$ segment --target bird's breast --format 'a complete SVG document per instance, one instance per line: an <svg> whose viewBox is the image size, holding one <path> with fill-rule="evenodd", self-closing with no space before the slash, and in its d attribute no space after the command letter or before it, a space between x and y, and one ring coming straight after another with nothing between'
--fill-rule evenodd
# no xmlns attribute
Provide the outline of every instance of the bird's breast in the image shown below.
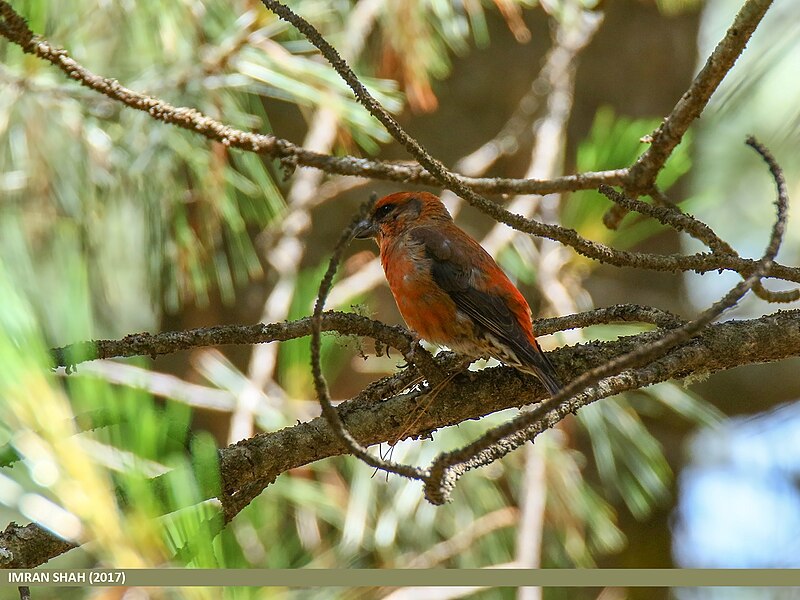
<svg viewBox="0 0 800 600"><path fill-rule="evenodd" d="M464 335L471 326L461 315L451 297L434 282L431 273L431 259L425 256L424 246L412 242L404 243L400 239L399 243L386 243L381 246L381 261L391 290L401 314L409 327L423 338L431 342L447 345L451 344L453 339Z"/></svg>

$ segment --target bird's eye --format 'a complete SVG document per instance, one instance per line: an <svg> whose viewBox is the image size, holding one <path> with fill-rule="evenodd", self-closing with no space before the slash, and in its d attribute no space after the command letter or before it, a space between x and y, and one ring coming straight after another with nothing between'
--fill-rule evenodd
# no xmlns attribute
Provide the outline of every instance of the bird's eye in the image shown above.
<svg viewBox="0 0 800 600"><path fill-rule="evenodd" d="M379 220L385 217L395 208L395 204L385 204L377 209L374 214L374 219Z"/></svg>

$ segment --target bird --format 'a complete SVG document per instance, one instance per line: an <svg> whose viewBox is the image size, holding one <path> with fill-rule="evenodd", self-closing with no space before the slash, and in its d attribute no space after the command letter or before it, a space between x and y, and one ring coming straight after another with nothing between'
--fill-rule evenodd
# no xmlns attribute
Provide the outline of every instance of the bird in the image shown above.
<svg viewBox="0 0 800 600"><path fill-rule="evenodd" d="M439 197L429 192L397 192L379 199L354 227L353 236L358 239L375 239L379 247L381 264L398 308L407 325L421 338L474 359L492 357L522 372L535 375L553 397L562 387L554 366L540 348L533 331L531 310L524 297L485 249L456 225Z"/></svg>

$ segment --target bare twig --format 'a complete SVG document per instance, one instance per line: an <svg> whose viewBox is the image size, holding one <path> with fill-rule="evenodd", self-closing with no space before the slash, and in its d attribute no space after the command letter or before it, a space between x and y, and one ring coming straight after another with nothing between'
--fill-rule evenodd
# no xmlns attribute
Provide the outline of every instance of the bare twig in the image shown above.
<svg viewBox="0 0 800 600"><path fill-rule="evenodd" d="M550 231L555 235L569 231L554 225L547 225L524 219L505 210L500 205L481 196L467 186L438 160L428 153L424 147L404 130L394 117L386 111L361 82L347 63L330 43L307 21L277 0L262 0L263 4L282 19L291 24L317 48L345 82L352 90L356 98L416 160L438 180L442 186L453 191L474 206L499 221L516 228L512 221L525 221L530 227Z"/></svg>
<svg viewBox="0 0 800 600"><path fill-rule="evenodd" d="M629 198L606 185L601 185L597 190L610 200L627 211L631 210L653 218L663 224L671 227L680 232L685 232L709 247L712 252L727 255L739 256L730 245L719 237L709 226L692 216L682 212L675 207L667 205L656 206L636 199Z"/></svg>
<svg viewBox="0 0 800 600"><path fill-rule="evenodd" d="M771 4L773 0L747 0L740 10L726 33L707 60L705 65L695 78L691 85L659 127L650 136L650 146L630 168L626 180L625 187L629 193L636 195L650 192L657 175L694 120L699 117L714 92L740 56L753 33Z"/></svg>
<svg viewBox="0 0 800 600"><path fill-rule="evenodd" d="M703 242L715 253L730 255L739 258L739 254L726 242L719 237L709 226L693 217L680 211L677 207L663 203L659 206L654 206L641 201L629 198L605 185L601 185L598 189L604 195L625 211L631 210L654 218L663 224L670 226L679 231L684 231L699 241ZM790 303L800 299L800 289L773 291L767 290L761 281L757 281L752 288L755 295L768 302L775 303Z"/></svg>
<svg viewBox="0 0 800 600"><path fill-rule="evenodd" d="M171 332L131 334L120 339L78 342L49 350L56 367L71 367L89 360L143 356L153 357L201 347L231 345L246 345L290 340L311 335L311 318L307 317L283 323L246 325L226 325ZM636 305L622 304L556 318L539 320L534 323L538 335L545 335L564 330L601 324L628 322L650 323L662 327L676 327L682 323L678 317L656 308ZM322 331L373 338L400 351L404 355L409 354L414 346L415 337L402 327L389 325L352 313L329 311L322 314Z"/></svg>
<svg viewBox="0 0 800 600"><path fill-rule="evenodd" d="M759 281L753 288L753 292L761 299L771 303L791 303L800 300L800 289L782 290L775 291L769 290L764 287L763 283Z"/></svg>
<svg viewBox="0 0 800 600"><path fill-rule="evenodd" d="M685 323L680 318L670 312L652 307L627 304L620 304L607 307L599 308L576 314L552 318L535 320L534 329L537 336L548 335L556 332L602 324L617 323L649 323L662 328L675 328Z"/></svg>
<svg viewBox="0 0 800 600"><path fill-rule="evenodd" d="M753 290L755 295L764 300L771 303L788 303L796 301L800 299L800 289L773 291L766 289L761 281L754 283ZM757 150L768 163L774 176L779 183L779 192L784 183L780 183L782 175L780 169L775 160L764 147L757 143L751 136L747 143Z"/></svg>
<svg viewBox="0 0 800 600"><path fill-rule="evenodd" d="M651 145L627 171L623 188L634 196L649 194L658 202L664 196L656 188L656 177L694 120L699 117L713 94L745 48L748 42L773 0L747 0L736 16L732 24L688 89L656 130L645 138ZM603 220L607 227L615 229L627 213L627 209L618 205L607 212Z"/></svg>

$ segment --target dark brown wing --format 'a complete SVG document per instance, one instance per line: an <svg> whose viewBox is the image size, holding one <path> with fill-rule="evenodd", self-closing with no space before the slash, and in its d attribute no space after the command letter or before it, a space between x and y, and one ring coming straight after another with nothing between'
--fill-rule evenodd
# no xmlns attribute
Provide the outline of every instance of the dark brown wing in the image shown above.
<svg viewBox="0 0 800 600"><path fill-rule="evenodd" d="M501 277L514 294L520 294L484 249L478 244L459 231L459 235L446 235L441 229L417 228L411 232L412 238L423 245L427 256L431 261L431 275L435 282L451 297L457 308L472 319L484 333L490 334L510 350L511 354L497 357L509 363L529 368L541 379L551 394L558 393L560 386L555 370L536 342L531 342L506 298L498 294L477 289L473 283L481 278L471 257L478 255L486 267L496 270L495 277ZM518 318L529 318L527 314Z"/></svg>
<svg viewBox="0 0 800 600"><path fill-rule="evenodd" d="M506 299L499 295L477 289L473 282L480 276L473 272L475 266L469 262L468 256L477 249L462 246L471 246L466 240L446 236L439 230L424 228L413 230L412 237L424 244L426 256L432 260L431 270L434 281L452 298L458 309L467 315L481 327L506 344L510 345L516 353L527 355L531 345ZM486 252L476 244L481 254ZM486 255L487 259L494 261Z"/></svg>

